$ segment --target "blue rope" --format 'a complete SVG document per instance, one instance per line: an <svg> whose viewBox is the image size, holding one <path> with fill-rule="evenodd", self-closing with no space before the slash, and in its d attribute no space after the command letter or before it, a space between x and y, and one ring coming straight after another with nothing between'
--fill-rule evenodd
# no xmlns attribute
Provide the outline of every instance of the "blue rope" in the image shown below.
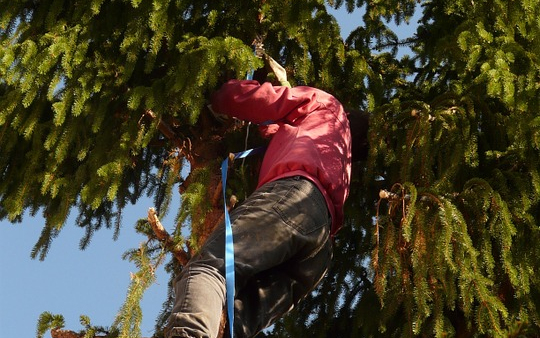
<svg viewBox="0 0 540 338"><path fill-rule="evenodd" d="M226 294L227 312L229 321L230 337L233 338L234 316L235 277L234 260L234 244L232 230L229 213L227 209L226 192L226 186L227 174L230 158L228 156L222 163L221 169L222 177L222 185L224 204L225 234L225 267L226 289ZM261 147L231 154L232 156L231 160L244 158L251 155L263 152L266 147Z"/></svg>
<svg viewBox="0 0 540 338"><path fill-rule="evenodd" d="M234 307L235 285L234 254L234 244L232 231L232 227L229 214L227 209L226 192L226 185L227 173L230 157L227 157L222 163L221 169L222 175L222 186L224 202L225 237L225 267L226 289L226 295L227 311L229 322L230 338L233 338L234 318ZM260 147L232 154L231 160L244 158L250 155L256 154L264 151L265 147ZM254 70L252 69L246 73L246 80L253 80ZM254 44L253 49L254 54L256 54L256 48Z"/></svg>

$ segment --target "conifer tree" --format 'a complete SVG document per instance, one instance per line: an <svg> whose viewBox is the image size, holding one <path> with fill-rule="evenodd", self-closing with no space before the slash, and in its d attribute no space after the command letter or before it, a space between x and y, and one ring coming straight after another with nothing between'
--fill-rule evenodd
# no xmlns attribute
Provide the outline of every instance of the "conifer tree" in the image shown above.
<svg viewBox="0 0 540 338"><path fill-rule="evenodd" d="M219 163L229 152L244 149L246 125L219 122L204 108L212 91L229 78L242 78L254 68L259 78L266 76L260 60L252 53L252 41L261 39L268 53L286 66L292 85L312 85L334 94L349 108L367 111L370 117L370 153L367 163L355 163L345 229L336 237L334 267L319 288L296 310L261 336L283 337L309 334L314 337L475 336L501 337L538 334L539 278L535 273L539 266L540 136L539 98L540 6L537 0L379 0L301 0L297 1L251 0L224 1L184 0L94 0L80 3L68 0L6 1L0 14L0 219L24 223L23 213L42 214L46 221L31 256L42 259L64 226L81 226L87 231L80 248L88 246L94 232L108 227L120 235L122 208L146 195L153 197L157 209L135 226L150 241L125 254L140 269L133 276L125 304L110 329L92 325L90 318L81 318L86 336L140 337L140 298L152 281L155 267L164 263L172 276L199 247L221 218ZM228 190L241 201L253 188L256 178L256 159L235 167ZM336 19L328 14L327 7L361 8L357 29L343 42ZM417 11L422 13L415 36L400 42L388 22L402 23ZM62 316L45 312L40 319L38 333L64 334ZM179 189L182 201L174 227L166 231L155 216L165 214ZM155 330L158 337L172 303L168 298ZM406 45L412 48L412 56L398 57L397 48ZM65 223L70 210L77 209L76 225ZM263 142L251 132L250 145Z"/></svg>
<svg viewBox="0 0 540 338"><path fill-rule="evenodd" d="M538 136L539 102L538 17L540 5L537 1L433 1L420 4L421 17L415 37L397 43L391 39L374 46L390 48L408 44L413 50L413 56L399 59L392 49L368 60L381 81L369 82L368 92L371 96L370 155L366 170L362 175L366 193L351 196L349 217L366 207L369 217L357 216L352 226L345 228L356 240L338 244L335 253L353 254L347 249L356 245L354 265L336 266L319 290L305 305L301 316L287 318L276 331L284 336L286 331L301 335L303 323L308 323L309 333L317 337L343 336L352 337L370 336L505 337L538 335L538 250ZM365 40L360 29L349 36L347 43L357 49ZM368 6L364 19L366 23L376 16ZM399 21L401 11L396 3L395 19ZM326 291L341 292L339 296L326 296ZM367 247L373 248L369 256L363 255Z"/></svg>

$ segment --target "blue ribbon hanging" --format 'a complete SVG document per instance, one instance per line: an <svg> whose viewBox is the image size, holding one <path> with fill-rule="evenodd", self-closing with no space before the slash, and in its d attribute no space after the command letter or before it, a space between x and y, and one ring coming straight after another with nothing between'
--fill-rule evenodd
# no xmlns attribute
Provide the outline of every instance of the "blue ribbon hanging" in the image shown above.
<svg viewBox="0 0 540 338"><path fill-rule="evenodd" d="M223 161L221 166L222 180L222 187L224 206L225 234L225 267L226 289L226 293L227 313L229 321L230 337L233 338L234 318L234 307L235 285L234 254L234 243L229 213L227 208L226 193L226 184L229 161L231 160L244 158L251 155L260 153L264 151L266 147L260 147L232 154Z"/></svg>
<svg viewBox="0 0 540 338"><path fill-rule="evenodd" d="M255 154L263 152L266 147L260 147L236 153L233 153L222 162L221 170L222 174L222 185L224 204L225 236L225 267L226 289L226 293L227 313L229 321L230 338L233 338L234 318L234 307L235 285L234 256L234 245L231 222L227 207L226 194L226 183L229 160L240 159ZM246 73L246 80L253 80L254 69L252 69ZM256 46L253 44L253 51L256 56Z"/></svg>

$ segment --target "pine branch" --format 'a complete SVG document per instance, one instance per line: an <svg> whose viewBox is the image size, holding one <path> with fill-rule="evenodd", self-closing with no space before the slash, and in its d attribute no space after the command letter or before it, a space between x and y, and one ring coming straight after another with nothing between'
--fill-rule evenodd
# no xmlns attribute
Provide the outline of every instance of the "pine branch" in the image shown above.
<svg viewBox="0 0 540 338"><path fill-rule="evenodd" d="M396 41L391 41L384 43L378 43L374 46L373 47L374 50L383 50L391 48L408 47L409 47L416 44L421 40L418 38L409 38L405 39Z"/></svg>

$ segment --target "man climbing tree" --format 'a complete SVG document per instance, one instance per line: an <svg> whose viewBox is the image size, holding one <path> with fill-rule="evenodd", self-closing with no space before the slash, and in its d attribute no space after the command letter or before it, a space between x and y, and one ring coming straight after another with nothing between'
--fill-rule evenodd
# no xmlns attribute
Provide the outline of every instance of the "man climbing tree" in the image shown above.
<svg viewBox="0 0 540 338"><path fill-rule="evenodd" d="M307 295L294 312L260 335L276 337L322 337L505 336L538 335L540 319L540 230L540 58L540 7L537 0L378 0L234 0L91 0L2 1L0 24L0 221L27 222L31 216L42 216L42 232L35 241L32 257L43 259L65 226L82 228L81 249L89 248L94 233L111 228L115 239L132 225L121 221L123 209L150 195L158 215L170 214L172 199L182 199L175 221L164 228L141 221L135 227L145 242L125 255L136 265L125 301L107 334L124 338L141 337L142 294L155 280L156 267L164 266L171 278L197 253L223 215L219 163L229 152L243 149L245 133L240 124L219 124L206 109L207 97L229 78L243 78L248 70L263 66L249 47L256 36L264 34L266 50L286 67L290 83L318 88L338 98L346 106L370 111L370 155L365 165L353 167L343 227L334 239L334 264L315 292ZM330 7L348 9L354 29L344 38ZM57 335L65 324L60 315L42 315L37 334L42 335L52 328ZM159 337L174 304L168 294L154 333ZM231 177L230 188L252 181L248 164ZM402 24L414 17L415 31L400 38L390 23ZM84 319L84 332L75 337L96 335L97 328ZM411 46L407 56L397 52ZM55 280L40 280L51 286Z"/></svg>
<svg viewBox="0 0 540 338"><path fill-rule="evenodd" d="M332 255L331 239L343 224L343 206L349 192L351 165L351 135L347 115L339 101L328 93L309 87L274 86L268 82L230 80L213 96L211 109L217 113L263 125L264 133L271 139L262 162L256 191L231 213L230 219L234 241L234 270L236 274L234 301L234 337L252 337L296 306L301 299L317 285L327 271ZM225 303L225 246L226 228L223 222L207 240L197 254L180 273L175 289L176 299L169 325L168 337L217 337L222 310ZM269 65L280 84L288 84L285 70L270 57L266 56ZM358 137L365 139L367 127L363 126L363 134Z"/></svg>

